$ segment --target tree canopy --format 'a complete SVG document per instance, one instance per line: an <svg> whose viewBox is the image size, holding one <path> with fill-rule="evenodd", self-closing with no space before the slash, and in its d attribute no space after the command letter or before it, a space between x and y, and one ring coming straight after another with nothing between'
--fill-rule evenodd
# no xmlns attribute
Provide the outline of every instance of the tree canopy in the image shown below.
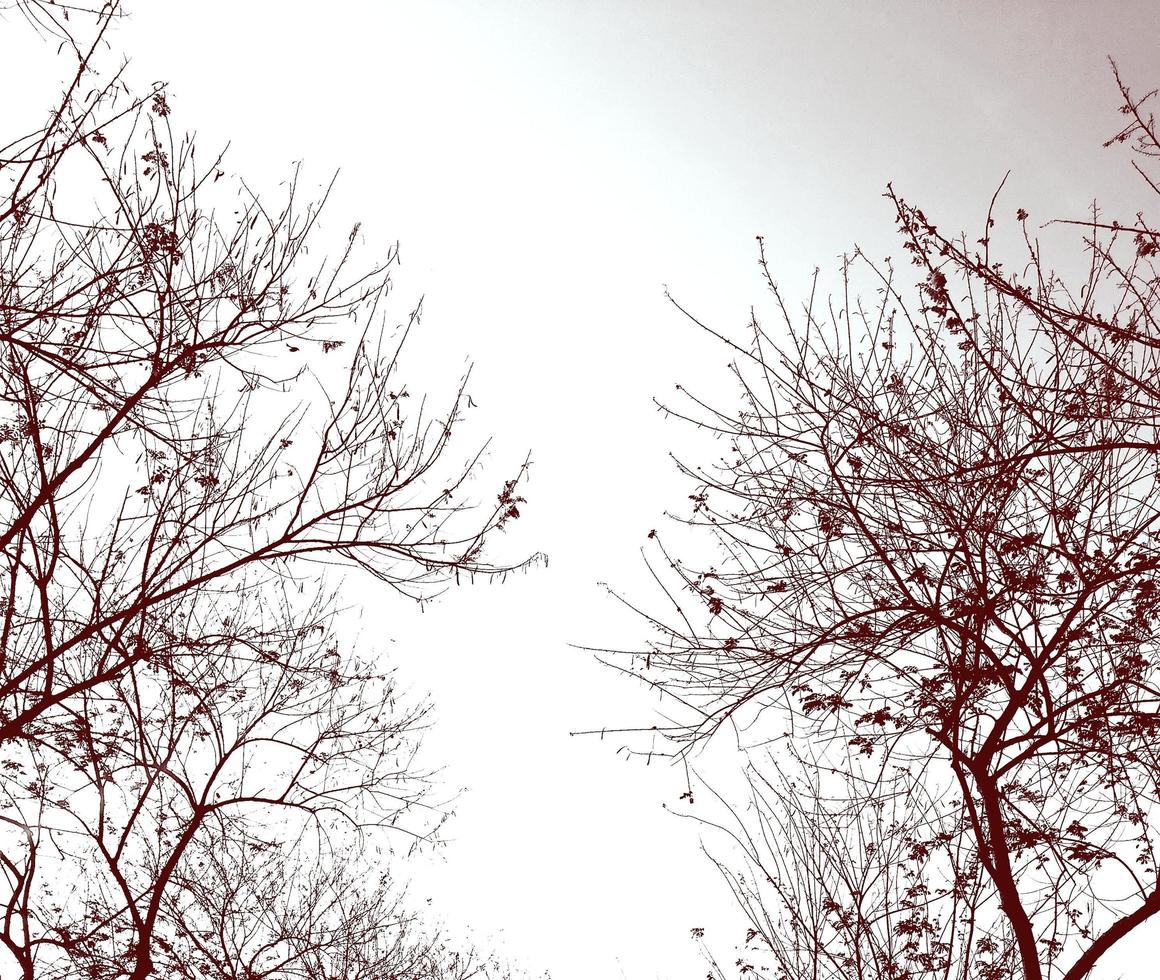
<svg viewBox="0 0 1160 980"><path fill-rule="evenodd" d="M777 327L753 320L749 337L739 342L701 323L731 347L741 403L716 409L694 397L671 410L720 437L728 452L717 466L686 464L698 561L683 561L657 536L670 613L648 616L661 637L632 662L615 661L670 697L673 750L686 755L725 725L752 751L748 799L726 799L726 829L748 860L720 865L752 923L749 940L772 956L773 975L789 977L1007 977L1080 979L1126 934L1160 910L1157 630L1160 626L1160 401L1157 397L1157 233L1141 214L1125 222L1102 215L1050 226L1077 234L1087 259L1078 282L1050 272L1029 213L993 198L982 238L951 237L891 189L905 263L877 263L854 251L829 301L815 282L800 310L786 298L761 254ZM1108 143L1130 143L1136 169L1148 182L1160 142L1147 103L1119 82L1127 124ZM991 241L1005 227L1017 230L1024 252L1004 264Z"/></svg>

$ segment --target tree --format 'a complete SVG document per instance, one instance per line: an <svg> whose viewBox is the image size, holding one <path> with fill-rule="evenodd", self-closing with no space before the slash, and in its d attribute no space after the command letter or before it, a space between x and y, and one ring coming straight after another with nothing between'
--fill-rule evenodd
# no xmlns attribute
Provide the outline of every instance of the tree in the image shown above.
<svg viewBox="0 0 1160 980"><path fill-rule="evenodd" d="M135 98L120 71L100 78L97 59L118 10L107 4L85 21L83 8L28 2L20 8L76 58L71 80L43 128L0 149L0 842L0 973L36 977L452 978L474 975L483 964L423 936L373 857L392 841L428 839L442 818L414 756L426 708L399 696L393 675L352 647L326 566L347 566L404 596L425 600L460 575L492 576L526 564L490 563L483 548L518 513L520 473L474 504L469 489L485 449L456 460L452 434L464 411L466 376L442 413L408 388L400 373L401 349L420 312L392 331L388 301L397 253L356 272L357 224L332 259L312 260L324 199L304 204L294 175L278 205L225 177L220 156L197 159L194 139L175 132L165 87Z"/></svg>
<svg viewBox="0 0 1160 980"><path fill-rule="evenodd" d="M717 411L695 398L682 416L721 437L730 455L715 467L683 466L695 485L689 522L714 550L696 562L678 560L657 540L674 615L648 617L662 638L626 667L670 697L680 713L664 731L683 755L728 724L753 748L748 801L727 800L723 828L743 853L742 865L720 863L777 975L788 977L1013 977L1080 980L1129 932L1159 912L1160 733L1160 532L1157 233L1143 218L1062 223L1082 232L1087 268L1071 285L1048 270L1025 209L1000 224L995 195L979 242L950 238L890 189L908 265L876 264L857 251L844 262L837 298L825 305L814 287L800 315L793 312L760 255L781 328L780 339L754 319L749 342L737 343L705 326L732 349L742 406ZM1135 145L1134 167L1146 178L1160 146L1154 119L1117 77L1128 125L1109 142ZM1007 225L1022 235L1022 273L1011 273L992 257L992 241Z"/></svg>

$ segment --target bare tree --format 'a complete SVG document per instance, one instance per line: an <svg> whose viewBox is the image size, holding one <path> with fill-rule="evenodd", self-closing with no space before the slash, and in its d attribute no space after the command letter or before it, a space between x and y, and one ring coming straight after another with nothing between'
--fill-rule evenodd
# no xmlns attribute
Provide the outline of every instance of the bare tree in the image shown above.
<svg viewBox="0 0 1160 980"><path fill-rule="evenodd" d="M224 175L220 156L197 159L194 140L171 128L170 96L162 86L135 98L120 72L101 78L97 57L118 10L108 4L77 27L83 8L31 2L18 5L40 29L59 32L76 61L70 81L42 129L0 148L0 761L0 937L10 973L31 977L209 976L226 978L467 977L482 966L422 936L387 883L355 887L362 873L373 879L373 848L430 835L440 820L414 756L425 707L398 697L392 675L350 648L325 571L344 565L407 597L425 600L458 575L495 575L526 564L492 564L484 544L518 514L520 472L473 502L468 484L478 473L484 448L458 459L451 435L465 408L465 376L440 412L400 377L401 348L420 311L393 327L387 301L396 254L356 272L357 225L330 260L307 255L322 239L319 202L304 203L293 176L277 206Z"/></svg>
<svg viewBox="0 0 1160 980"><path fill-rule="evenodd" d="M322 980L338 977L372 980L388 976L403 980L465 980L485 970L494 976L497 965L454 950L416 925L414 914L404 906L391 880L385 876L361 878L338 866L318 866L289 873L280 855L257 854L230 838L212 839L201 851L196 872L170 895L183 904L171 910L170 920L178 926L173 942L163 945L166 968L175 976L195 980L206 975L272 976Z"/></svg>
<svg viewBox="0 0 1160 980"><path fill-rule="evenodd" d="M1124 936L1160 911L1157 628L1160 624L1160 498L1156 234L1141 215L1128 224L1094 215L1060 227L1082 229L1087 273L1071 285L1048 271L1025 210L1010 210L1027 249L1017 275L992 259L997 193L978 243L952 239L890 191L912 267L875 264L857 252L844 263L836 298L824 303L815 287L796 313L760 259L780 325L776 335L754 320L749 341L730 344L741 406L716 411L694 397L682 416L720 436L729 452L717 467L684 467L696 484L690 523L713 543L698 562L680 561L658 541L673 614L648 617L662 638L627 667L673 699L673 750L684 753L725 724L770 753L750 771L750 800L728 802L735 819L722 823L745 856L746 873L723 868L778 976L1084 978ZM1152 118L1121 82L1128 124L1111 142L1136 141L1142 175L1160 144Z"/></svg>

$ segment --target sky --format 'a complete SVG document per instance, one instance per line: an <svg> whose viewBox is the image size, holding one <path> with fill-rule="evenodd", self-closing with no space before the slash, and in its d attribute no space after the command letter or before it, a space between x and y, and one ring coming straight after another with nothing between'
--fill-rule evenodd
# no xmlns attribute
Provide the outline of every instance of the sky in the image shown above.
<svg viewBox="0 0 1160 980"><path fill-rule="evenodd" d="M430 692L437 714L425 748L450 790L463 786L445 850L417 870L413 889L450 923L554 980L701 978L705 973L689 935L693 925L731 942L742 930L689 822L672 818L685 775L660 761L625 758L622 738L571 737L570 731L652 724L656 703L579 647L642 645L648 632L610 598L602 582L640 600L654 598L639 550L689 492L669 456L704 450L693 434L655 409L679 384L727 400L727 354L666 303L664 291L723 332L743 331L752 309L767 310L754 239L763 234L773 273L790 296L802 296L815 266L826 276L856 243L875 256L896 252L887 182L945 227L980 233L990 196L1010 169L1001 208L1024 207L1040 220L1081 215L1094 198L1132 210L1136 194L1124 156L1100 145L1119 125L1108 55L1140 90L1160 83L1160 11L1151 3L742 2L738 0L277 2L210 0L180 4L137 1L113 38L138 83L167 80L176 121L211 149L230 143L226 169L270 189L301 159L307 188L341 171L328 214L335 230L360 222L368 246L402 244L396 298L401 313L422 295L426 314L412 353L417 369L448 385L470 359L477 412L463 438L494 436L486 467L496 483L533 453L525 514L509 531L496 558L545 551L550 562L500 584L462 586L421 613L355 582L347 593L364 638L387 652L414 690ZM1121 954L1108 977L1141 961L1147 937ZM24 48L19 57L43 61L47 52ZM710 776L714 758L694 760Z"/></svg>

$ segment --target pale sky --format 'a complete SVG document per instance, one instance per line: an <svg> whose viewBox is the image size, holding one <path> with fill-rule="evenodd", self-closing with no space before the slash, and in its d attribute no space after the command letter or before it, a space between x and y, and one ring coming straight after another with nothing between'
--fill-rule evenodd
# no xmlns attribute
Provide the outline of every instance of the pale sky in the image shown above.
<svg viewBox="0 0 1160 980"><path fill-rule="evenodd" d="M663 286L721 331L738 331L764 302L753 237L764 234L773 272L790 296L804 290L815 264L826 274L856 241L878 256L896 251L886 181L945 227L980 233L990 195L1010 168L1004 208L1026 207L1036 219L1079 216L1094 197L1106 202L1135 200L1124 155L1099 145L1119 127L1108 54L1141 91L1160 84L1160 9L1153 3L742 2L547 0L512 2L137 0L113 42L131 56L133 80L167 79L177 127L198 129L205 153L229 141L228 170L270 189L301 159L309 188L342 169L329 217L334 230L360 220L368 245L402 243L397 308L424 294L426 315L413 352L425 371L452 380L468 357L474 361L475 435L495 434L488 478L498 484L531 449L535 461L523 516L507 537L511 557L542 549L551 563L497 586L462 587L420 615L359 585L363 635L390 654L414 689L431 691L439 720L427 739L428 761L444 765L447 786L467 786L439 862L417 870L414 890L450 923L554 980L694 980L706 974L688 934L693 925L729 942L744 932L688 824L663 813L682 791L682 774L615 754L622 741L569 738L569 730L652 723L653 702L570 644L641 646L645 627L619 610L597 583L605 581L643 601L653 598L638 549L689 492L666 454L691 446L688 431L659 415L650 401L681 384L727 399L726 352L691 328L664 300ZM1117 962L1131 976L1133 951Z"/></svg>

